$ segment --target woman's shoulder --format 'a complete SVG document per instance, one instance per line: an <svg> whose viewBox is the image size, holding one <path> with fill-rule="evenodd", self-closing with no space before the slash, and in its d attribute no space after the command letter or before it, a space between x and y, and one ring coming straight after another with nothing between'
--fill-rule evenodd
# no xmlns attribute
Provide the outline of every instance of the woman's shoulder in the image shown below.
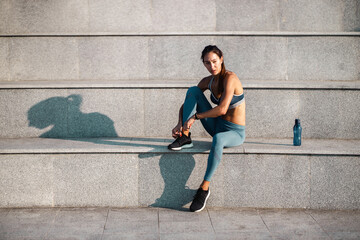
<svg viewBox="0 0 360 240"><path fill-rule="evenodd" d="M238 79L237 75L233 72L229 71L226 71L225 76L225 78L227 78L234 79L232 78Z"/></svg>
<svg viewBox="0 0 360 240"><path fill-rule="evenodd" d="M230 84L234 86L236 86L234 87L239 89L237 90L241 92L243 91L242 88L242 84L240 80L234 72L228 71L227 71L225 76L225 80L224 83L226 84Z"/></svg>
<svg viewBox="0 0 360 240"><path fill-rule="evenodd" d="M225 82L232 82L232 83L236 82L240 82L239 78L237 76L234 72L228 71L225 74L225 79L224 77Z"/></svg>

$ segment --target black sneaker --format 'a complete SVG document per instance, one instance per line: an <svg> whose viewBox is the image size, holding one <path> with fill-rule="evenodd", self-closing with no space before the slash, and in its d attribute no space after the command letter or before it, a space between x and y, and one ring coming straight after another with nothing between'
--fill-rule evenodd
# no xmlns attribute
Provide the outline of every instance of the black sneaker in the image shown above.
<svg viewBox="0 0 360 240"><path fill-rule="evenodd" d="M206 206L206 202L208 198L210 195L210 189L207 191L206 191L201 188L199 188L190 207L190 211L194 212L198 212L202 211L205 207Z"/></svg>
<svg viewBox="0 0 360 240"><path fill-rule="evenodd" d="M182 134L182 136L177 138L173 143L168 146L168 149L177 151L182 149L183 148L189 148L193 147L193 145L192 141L190 137L191 133L189 133L189 136L187 136L184 134Z"/></svg>

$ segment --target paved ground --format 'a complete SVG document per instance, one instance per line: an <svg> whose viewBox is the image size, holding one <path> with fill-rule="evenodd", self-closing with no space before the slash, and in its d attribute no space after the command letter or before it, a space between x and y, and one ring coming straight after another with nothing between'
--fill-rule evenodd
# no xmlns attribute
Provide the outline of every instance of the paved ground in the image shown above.
<svg viewBox="0 0 360 240"><path fill-rule="evenodd" d="M336 211L302 210L256 209L244 209L208 208L199 213L158 208L46 208L38 208L34 209L0 209L0 240L11 239L21 240L40 239L97 239L101 240L118 239L175 239L258 239L360 239L360 211Z"/></svg>

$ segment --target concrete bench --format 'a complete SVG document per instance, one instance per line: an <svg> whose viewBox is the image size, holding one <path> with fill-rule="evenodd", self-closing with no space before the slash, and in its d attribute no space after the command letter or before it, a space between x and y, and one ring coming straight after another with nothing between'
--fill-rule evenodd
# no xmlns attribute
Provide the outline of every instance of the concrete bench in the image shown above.
<svg viewBox="0 0 360 240"><path fill-rule="evenodd" d="M211 138L194 138L194 147L179 152L169 151L166 147L173 139L167 138L125 137L117 138L88 138L66 139L31 138L0 139L0 196L0 207L29 207L36 206L43 207L66 206L72 207L99 206L129 207L138 206L150 206L180 208L187 207L190 202L204 175L208 154L211 144ZM330 209L360 209L360 203L360 147L360 140L328 140L304 139L301 147L292 146L292 139L271 139L249 138L242 146L225 149L222 160L213 178L211 187L212 195L209 200L209 206L230 207L295 208Z"/></svg>
<svg viewBox="0 0 360 240"><path fill-rule="evenodd" d="M127 137L162 137L167 136L176 123L179 109L184 98L187 88L198 83L194 80L159 80L97 81L32 81L0 82L0 138L38 137L43 136L59 138L70 137L112 137L116 136ZM337 139L360 139L359 111L360 105L360 81L319 81L315 82L287 81L243 80L247 110L247 124L246 131L248 137L263 138L291 138L295 118L301 118L304 138ZM200 124L195 124L193 130L194 136L206 137L206 133ZM91 132L95 128L90 126L97 126L97 131Z"/></svg>

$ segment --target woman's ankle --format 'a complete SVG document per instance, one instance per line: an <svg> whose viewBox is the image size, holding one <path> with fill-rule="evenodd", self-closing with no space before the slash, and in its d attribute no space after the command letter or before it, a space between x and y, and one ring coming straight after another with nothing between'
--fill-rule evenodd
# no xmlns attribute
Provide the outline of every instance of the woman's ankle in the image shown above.
<svg viewBox="0 0 360 240"><path fill-rule="evenodd" d="M188 137L190 132L191 131L186 130L188 131L182 131L182 133Z"/></svg>
<svg viewBox="0 0 360 240"><path fill-rule="evenodd" d="M201 189L202 187L202 190L206 191L210 190L209 189L210 182L205 180L204 180L200 186Z"/></svg>

